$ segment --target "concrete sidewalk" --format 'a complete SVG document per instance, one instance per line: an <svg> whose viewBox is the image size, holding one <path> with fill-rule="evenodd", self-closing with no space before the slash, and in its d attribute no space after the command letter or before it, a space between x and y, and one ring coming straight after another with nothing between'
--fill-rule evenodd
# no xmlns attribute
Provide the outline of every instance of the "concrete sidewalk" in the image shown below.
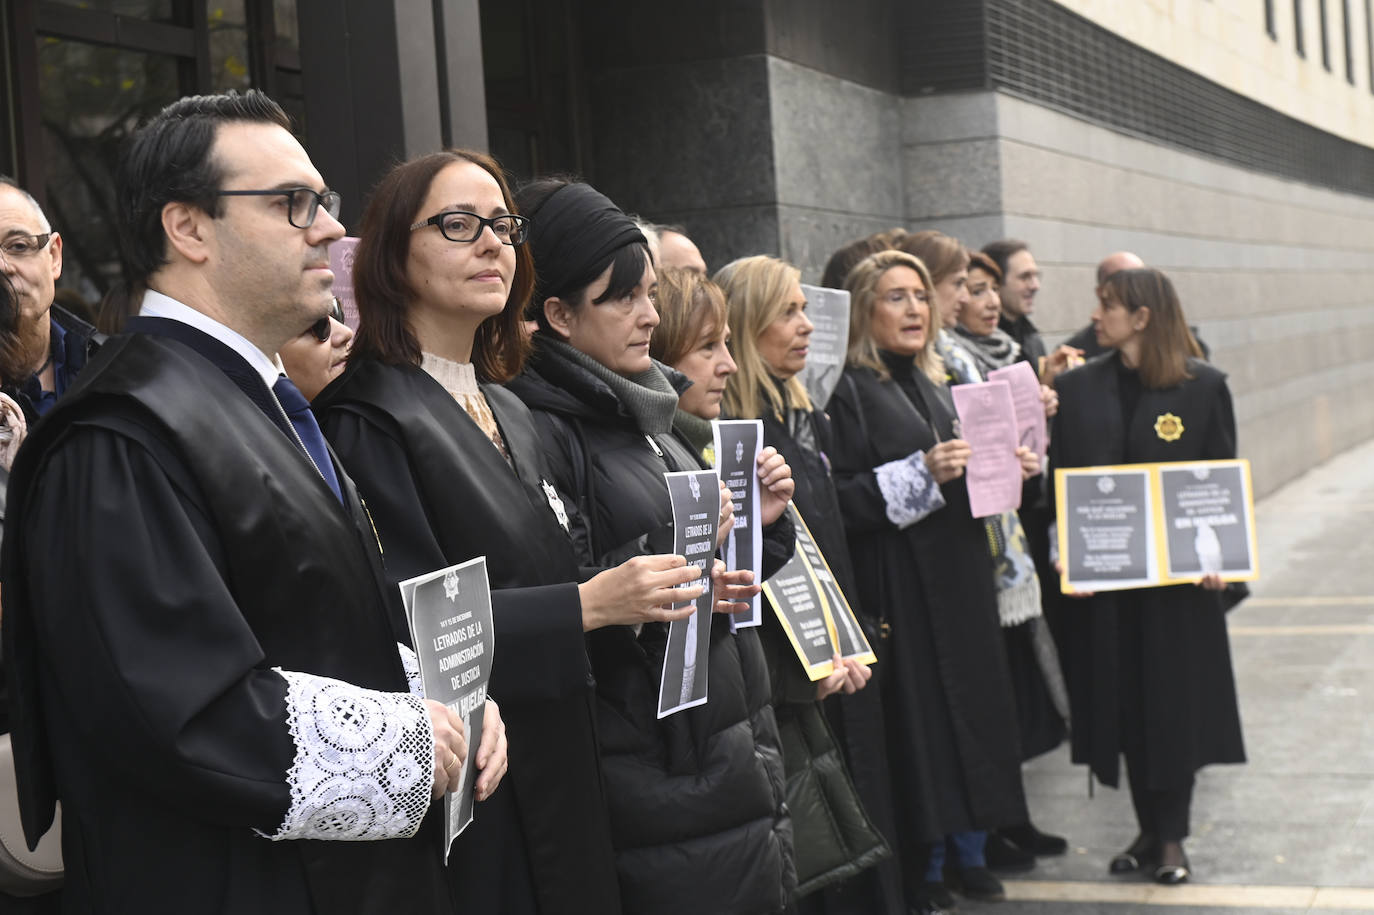
<svg viewBox="0 0 1374 915"><path fill-rule="evenodd" d="M1027 766L1027 796L1035 822L1046 830L1068 835L1071 851L1060 859L1043 859L1037 869L1007 884L1009 901L994 905L960 904L965 913L1142 913L1165 905L1170 913L1374 912L1374 441L1345 453L1263 500L1256 510L1262 574L1250 599L1231 613L1229 620L1249 764L1204 769L1196 787L1189 852L1195 876L1189 885L1170 889L1139 878L1112 878L1105 873L1110 856L1128 845L1136 833L1128 792L1097 787L1089 799L1086 768L1070 765L1066 747Z"/></svg>

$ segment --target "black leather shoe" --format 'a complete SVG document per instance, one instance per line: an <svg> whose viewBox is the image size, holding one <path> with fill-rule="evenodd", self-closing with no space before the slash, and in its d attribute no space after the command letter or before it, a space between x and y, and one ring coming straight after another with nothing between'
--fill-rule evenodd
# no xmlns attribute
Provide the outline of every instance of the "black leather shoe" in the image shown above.
<svg viewBox="0 0 1374 915"><path fill-rule="evenodd" d="M1181 861L1169 864L1158 863L1153 872L1155 882L1165 885L1177 885L1188 881L1191 875L1190 865L1186 854L1180 846L1179 853Z"/></svg>
<svg viewBox="0 0 1374 915"><path fill-rule="evenodd" d="M909 907L908 912L912 915L947 915L951 910L943 909L931 902L925 901L921 901Z"/></svg>
<svg viewBox="0 0 1374 915"><path fill-rule="evenodd" d="M944 883L927 881L922 884L917 896L918 901L911 911L917 915L940 915L940 913L953 913L958 909L957 901Z"/></svg>
<svg viewBox="0 0 1374 915"><path fill-rule="evenodd" d="M1159 842L1153 835L1140 834L1126 850L1113 857L1109 865L1109 872L1114 875L1129 874L1154 865L1158 858Z"/></svg>
<svg viewBox="0 0 1374 915"><path fill-rule="evenodd" d="M1042 832L1031 823L1027 822L1016 826L1003 828L996 831L1001 835L1022 850L1036 856L1052 856L1065 854L1069 846L1066 838Z"/></svg>
<svg viewBox="0 0 1374 915"><path fill-rule="evenodd" d="M992 831L988 833L984 851L987 867L993 871L1004 872L1022 872L1032 870L1035 866L1035 855L1010 841L999 831Z"/></svg>
<svg viewBox="0 0 1374 915"><path fill-rule="evenodd" d="M1006 897L1003 885L986 867L960 868L957 873L957 889L965 898L982 901L1003 901Z"/></svg>

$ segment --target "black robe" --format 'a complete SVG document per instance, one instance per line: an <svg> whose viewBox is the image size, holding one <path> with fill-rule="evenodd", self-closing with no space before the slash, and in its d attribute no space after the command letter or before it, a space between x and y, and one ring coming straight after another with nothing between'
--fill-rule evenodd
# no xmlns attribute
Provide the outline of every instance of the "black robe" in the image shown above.
<svg viewBox="0 0 1374 915"><path fill-rule="evenodd" d="M355 361L312 404L336 453L361 490L382 541L387 574L395 582L484 555L492 587L496 643L490 692L500 703L509 738L510 773L496 794L477 808L475 821L456 844L449 863L455 891L473 911L513 913L536 909L544 914L618 910L618 885L595 744L594 703L576 583L581 576L570 539L559 524L543 490L543 458L526 407L503 387L482 387L514 465L513 469L452 395L418 367Z"/></svg>
<svg viewBox="0 0 1374 915"><path fill-rule="evenodd" d="M154 328L175 324L171 336L136 334L111 340L27 441L13 470L3 561L5 589L4 652L23 816L29 836L43 834L57 798L62 800L65 912L156 913L449 912L436 805L414 838L383 841L269 841L253 831L276 832L293 801L287 775L297 751L288 729L288 683L274 668L326 677L392 694L409 692L396 643L405 639L400 602L382 576L376 541L350 481L341 471L342 505L279 422L258 404L271 395L257 372L224 345L184 325L153 320ZM420 772L424 803L430 774Z"/></svg>
<svg viewBox="0 0 1374 915"><path fill-rule="evenodd" d="M883 616L891 627L890 637L880 643L884 702L899 833L904 855L951 833L1021 823L1027 818L1021 779L1015 708L997 611L992 567L981 520L972 518L963 476L941 486L946 504L902 531L889 520L874 469L953 437L954 415L946 387L936 385L907 364L894 381L882 379L872 369L847 367L829 404L834 436L833 466L839 499L845 517L859 596L867 613ZM934 429L919 414L904 386L918 392L930 409Z"/></svg>
<svg viewBox="0 0 1374 915"><path fill-rule="evenodd" d="M1151 788L1171 788L1189 781L1197 769L1209 763L1240 763L1245 757L1226 626L1219 594L1190 585L1102 593L1089 598L1068 598L1054 591L1064 629L1065 665L1071 699L1073 760L1088 765L1103 784L1118 785L1118 759L1122 746L1118 676L1118 623L1122 612L1132 613L1142 640L1137 647L1143 663L1144 695L1132 698L1142 704ZM1122 416L1119 356L1113 350L1056 379L1061 406L1054 420L1050 454L1051 480L1053 468L1235 458L1236 449L1235 419L1224 373L1199 360L1189 360L1191 379L1166 390L1142 390L1131 417ZM1156 418L1168 412L1182 419L1183 435L1168 443L1155 433Z"/></svg>

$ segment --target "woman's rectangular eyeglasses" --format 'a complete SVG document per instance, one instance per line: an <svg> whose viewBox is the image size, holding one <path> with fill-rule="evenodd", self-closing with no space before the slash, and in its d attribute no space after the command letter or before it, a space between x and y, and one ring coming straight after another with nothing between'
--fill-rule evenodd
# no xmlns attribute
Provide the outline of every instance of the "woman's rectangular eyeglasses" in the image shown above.
<svg viewBox="0 0 1374 915"><path fill-rule="evenodd" d="M522 216L508 214L485 218L473 213L464 211L445 211L409 227L414 231L430 225L437 226L445 238L453 242L468 243L476 241L485 227L490 227L498 240L507 245L519 245L525 241L530 220Z"/></svg>

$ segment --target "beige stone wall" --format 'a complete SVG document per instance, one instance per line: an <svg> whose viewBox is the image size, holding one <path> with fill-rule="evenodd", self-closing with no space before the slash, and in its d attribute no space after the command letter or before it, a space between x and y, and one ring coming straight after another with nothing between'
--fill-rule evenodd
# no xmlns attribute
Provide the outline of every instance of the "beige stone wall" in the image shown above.
<svg viewBox="0 0 1374 915"><path fill-rule="evenodd" d="M1265 32L1263 0L1054 0L1061 5L1143 47L1232 90L1317 127L1356 142L1374 146L1374 98L1370 85L1365 5L1361 0L1349 0L1354 86L1346 81L1341 0L1327 0L1331 71L1322 66L1318 0L1301 0L1306 56L1300 58L1295 49L1293 0L1274 0L1277 40Z"/></svg>
<svg viewBox="0 0 1374 915"><path fill-rule="evenodd" d="M1254 462L1257 489L1264 493L1374 433L1374 201L1257 173L1120 134L997 92L907 100L903 118L910 225L939 228L979 247L996 236L1020 237L1030 244L1045 274L1034 318L1052 341L1084 326L1092 305L1096 261L1113 250L1132 250L1173 277L1189 317L1213 350L1214 362L1230 374L1244 454Z"/></svg>

